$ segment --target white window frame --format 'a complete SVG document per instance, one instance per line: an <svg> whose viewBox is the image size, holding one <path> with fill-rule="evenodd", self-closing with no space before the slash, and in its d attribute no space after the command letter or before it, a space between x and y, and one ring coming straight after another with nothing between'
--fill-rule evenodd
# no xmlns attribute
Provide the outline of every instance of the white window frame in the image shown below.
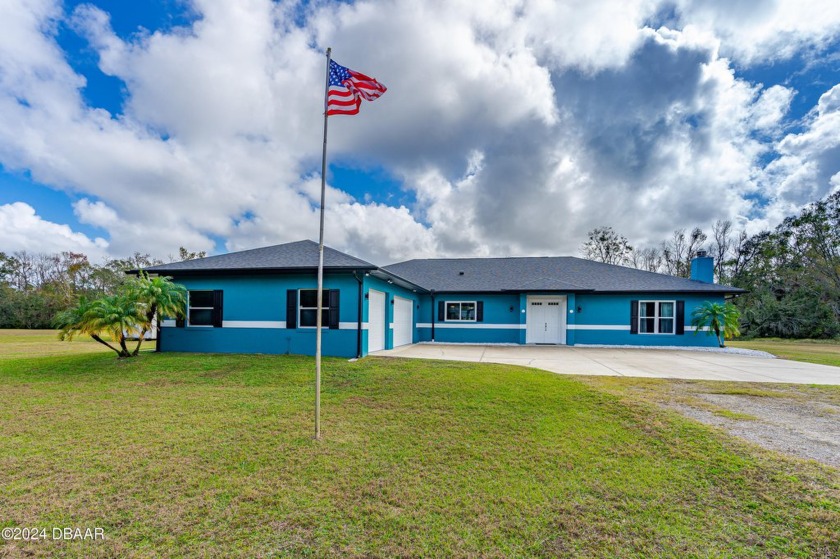
<svg viewBox="0 0 840 559"><path fill-rule="evenodd" d="M637 318L637 322L638 333L642 335L675 335L677 328L676 322L677 318L676 305L676 300L638 300ZM672 332L659 332L660 319L671 319L673 322ZM642 320L654 318L654 332L643 332L641 326ZM642 316L641 311L642 305L647 303L654 303L654 316ZM672 304L673 316L660 316L660 304Z"/></svg>
<svg viewBox="0 0 840 559"><path fill-rule="evenodd" d="M476 300L468 301L454 301L444 300L444 322L477 322L478 305ZM474 319L461 319L461 304L474 304ZM448 319L448 306L451 304L459 304L459 319Z"/></svg>
<svg viewBox="0 0 840 559"><path fill-rule="evenodd" d="M188 290L187 297L187 307L186 324L191 327L198 328L213 328L213 316L212 314L216 308L214 306L206 307L197 307L191 306L191 292L208 292L213 294L215 290L201 289L195 289L193 290ZM211 324L191 324L191 309L200 310L211 310Z"/></svg>
<svg viewBox="0 0 840 559"><path fill-rule="evenodd" d="M316 329L318 324L311 326L306 326L302 325L302 310L316 310L316 321L317 319L317 307L306 307L302 306L302 299L301 295L302 291L312 291L316 292L316 304L317 302L317 288L302 288L298 290L298 303L297 316L298 320L297 322L298 328L311 329ZM322 316L322 330L329 329L329 312L331 307L329 307L329 296L327 295L327 306L322 306L322 315L325 310L328 318L325 323ZM330 291L327 289L322 289L322 297Z"/></svg>

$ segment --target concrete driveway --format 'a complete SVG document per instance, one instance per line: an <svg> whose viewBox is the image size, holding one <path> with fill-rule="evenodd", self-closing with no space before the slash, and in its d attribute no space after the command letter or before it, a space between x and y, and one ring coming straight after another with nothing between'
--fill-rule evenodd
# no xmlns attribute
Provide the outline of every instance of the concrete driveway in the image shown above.
<svg viewBox="0 0 840 559"><path fill-rule="evenodd" d="M629 348L598 348L555 346L498 346L431 343L410 345L370 354L376 356L433 359L510 364L532 367L562 374L598 375L661 378L840 385L840 367L830 366L735 354L682 350L661 350Z"/></svg>

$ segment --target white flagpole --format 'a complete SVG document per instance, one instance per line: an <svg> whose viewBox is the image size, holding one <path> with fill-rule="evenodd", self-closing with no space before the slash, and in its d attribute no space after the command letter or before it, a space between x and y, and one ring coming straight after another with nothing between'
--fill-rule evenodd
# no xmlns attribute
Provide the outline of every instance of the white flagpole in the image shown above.
<svg viewBox="0 0 840 559"><path fill-rule="evenodd" d="M324 108L324 124L321 181L320 216L319 245L319 261L317 277L317 315L316 319L315 388L315 440L320 439L320 396L321 374L322 334L322 306L324 246L325 186L327 147L328 117L327 112L331 48L326 49L326 74Z"/></svg>

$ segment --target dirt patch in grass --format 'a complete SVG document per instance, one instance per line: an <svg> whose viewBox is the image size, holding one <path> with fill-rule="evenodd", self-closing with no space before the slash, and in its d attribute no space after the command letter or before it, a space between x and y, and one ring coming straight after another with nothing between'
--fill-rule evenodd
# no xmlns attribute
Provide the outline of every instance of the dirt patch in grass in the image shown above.
<svg viewBox="0 0 840 559"><path fill-rule="evenodd" d="M725 410L717 413L681 405L673 406L687 416L724 429L730 433L769 448L804 458L816 460L840 469L840 407L824 402L778 397L771 398L725 394L701 393L697 396Z"/></svg>
<svg viewBox="0 0 840 559"><path fill-rule="evenodd" d="M709 381L689 381L658 379L607 379L590 377L588 383L604 387L616 394L633 394L666 408L675 410L688 417L725 430L729 433L770 449L801 458L814 460L840 469L840 387L830 387L799 385L774 385Z"/></svg>

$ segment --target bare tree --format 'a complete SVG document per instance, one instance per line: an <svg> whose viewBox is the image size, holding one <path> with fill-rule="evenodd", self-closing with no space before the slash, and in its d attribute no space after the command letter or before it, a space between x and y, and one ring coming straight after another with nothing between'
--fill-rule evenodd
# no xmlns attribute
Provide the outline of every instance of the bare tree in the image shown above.
<svg viewBox="0 0 840 559"><path fill-rule="evenodd" d="M193 260L194 259L205 258L207 255L206 251L201 251L193 252L182 246L183 247L179 247L179 253L177 258L170 255L168 257L170 262Z"/></svg>
<svg viewBox="0 0 840 559"><path fill-rule="evenodd" d="M685 228L675 230L671 239L662 243L660 249L662 254L664 270L668 275L680 275L681 263L684 259L686 248Z"/></svg>
<svg viewBox="0 0 840 559"><path fill-rule="evenodd" d="M687 276L689 274L691 261L696 257L698 252L703 249L706 241L708 237L699 227L695 227L690 234L686 251L686 257L684 261L684 270Z"/></svg>
<svg viewBox="0 0 840 559"><path fill-rule="evenodd" d="M34 255L32 260L33 264L33 269L35 281L35 285L40 286L57 282L58 278L60 274L58 268L59 258L57 254L51 254L39 253Z"/></svg>
<svg viewBox="0 0 840 559"><path fill-rule="evenodd" d="M633 248L629 244L626 238L618 234L610 227L600 227L592 230L588 234L588 239L581 247L581 252L585 258L610 264L624 264L629 263Z"/></svg>
<svg viewBox="0 0 840 559"><path fill-rule="evenodd" d="M702 249L707 238L706 234L698 227L695 227L687 237L685 229L679 229L675 230L671 239L662 243L661 248L663 265L667 274L683 277L689 277L691 260L695 257L698 251Z"/></svg>
<svg viewBox="0 0 840 559"><path fill-rule="evenodd" d="M9 261L9 283L15 288L21 291L24 291L37 285L37 279L35 271L35 256L25 251L16 251Z"/></svg>
<svg viewBox="0 0 840 559"><path fill-rule="evenodd" d="M732 255L731 253L733 244L732 231L732 222L728 220L719 220L714 224L713 233L712 255L715 260L715 272L718 283L726 283L729 278L727 271Z"/></svg>
<svg viewBox="0 0 840 559"><path fill-rule="evenodd" d="M653 247L649 247L642 249L634 249L631 254L630 261L631 265L635 268L651 272L660 272L663 261L663 256L657 248Z"/></svg>

